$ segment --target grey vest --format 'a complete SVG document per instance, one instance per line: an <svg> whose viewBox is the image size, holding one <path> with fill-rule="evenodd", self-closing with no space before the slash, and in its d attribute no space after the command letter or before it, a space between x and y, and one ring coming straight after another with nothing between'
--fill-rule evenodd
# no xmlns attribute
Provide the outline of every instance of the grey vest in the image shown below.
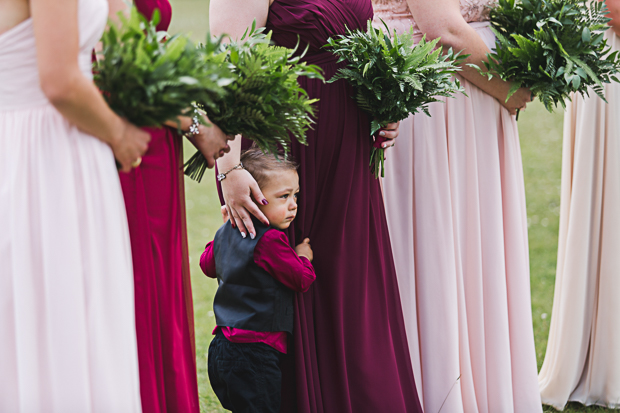
<svg viewBox="0 0 620 413"><path fill-rule="evenodd" d="M275 279L266 271L254 263L254 251L257 244L262 237L271 227L267 227L254 220L254 224L257 232L254 240L242 237L237 229L233 229L229 221L218 230L214 239L214 254L217 278L219 283L218 289L215 295L213 306L217 325L261 332L275 332L284 331L292 333L293 327L293 302L294 292Z"/></svg>

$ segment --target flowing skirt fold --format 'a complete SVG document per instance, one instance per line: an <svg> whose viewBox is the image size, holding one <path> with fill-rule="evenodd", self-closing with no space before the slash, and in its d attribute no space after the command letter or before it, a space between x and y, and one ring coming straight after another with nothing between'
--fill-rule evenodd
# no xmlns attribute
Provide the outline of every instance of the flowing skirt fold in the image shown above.
<svg viewBox="0 0 620 413"><path fill-rule="evenodd" d="M301 84L311 98L319 98L318 119L314 129L308 132L308 147L293 142L292 155L299 164L300 191L298 215L287 232L293 246L309 236L314 253L313 266L318 277L307 293L295 295L295 327L292 350L283 365L285 387L282 412L325 413L389 412L406 413L421 412L411 365L380 185L370 172L369 165L371 141L368 119L351 98L353 91L343 80L329 85L317 80L302 79ZM323 65L326 79L332 77L338 66L331 63ZM291 398L293 383L296 387L296 401Z"/></svg>
<svg viewBox="0 0 620 413"><path fill-rule="evenodd" d="M431 118L421 113L402 122L396 149L388 151L384 183L386 208L412 362L425 412L506 413L529 413L542 411L536 378L537 374L530 301L529 265L524 186L518 132L514 118L493 98L465 80L460 79L468 96L459 95L430 106ZM489 28L477 26L477 31L487 42L493 38Z"/></svg>
<svg viewBox="0 0 620 413"><path fill-rule="evenodd" d="M195 352L191 287L189 279L183 179L182 172L182 150L180 137L170 128L146 128L152 139L140 166L128 174L120 174L129 223L133 257L135 286L136 320L142 401L145 413L198 413L199 407Z"/></svg>
<svg viewBox="0 0 620 413"><path fill-rule="evenodd" d="M620 240L620 136L618 113L620 107L620 85L613 84L605 86L606 103L592 93L590 98L573 97L573 102L567 105L564 128L559 245L555 290L548 344L544 362L539 375L540 386L543 402L561 410L569 400L589 405L595 404L615 408L620 408L620 304L617 298L620 291L620 280L618 276ZM610 29L605 35L609 45L615 50L620 50L620 39Z"/></svg>
<svg viewBox="0 0 620 413"><path fill-rule="evenodd" d="M113 156L109 147L93 137L82 133L72 126L49 103L36 107L0 113L0 283L0 411L29 413L38 412L66 413L79 412L141 412L140 404L133 293L132 263L126 217Z"/></svg>

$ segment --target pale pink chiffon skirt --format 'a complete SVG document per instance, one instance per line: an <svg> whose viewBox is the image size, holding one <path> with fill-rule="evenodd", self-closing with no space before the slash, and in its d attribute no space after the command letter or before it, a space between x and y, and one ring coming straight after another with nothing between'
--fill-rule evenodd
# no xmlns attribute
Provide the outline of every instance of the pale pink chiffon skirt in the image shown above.
<svg viewBox="0 0 620 413"><path fill-rule="evenodd" d="M519 138L515 119L492 97L466 81L461 80L469 97L461 95L430 106L431 118L421 113L402 122L395 150L388 150L384 183L386 209L409 343L418 389L426 413L533 413L542 411L538 385L531 310L526 208ZM493 34L484 23L473 23L486 44L493 45Z"/></svg>
<svg viewBox="0 0 620 413"><path fill-rule="evenodd" d="M589 98L573 96L573 102L568 104L565 116L562 173L560 227L555 291L547 350L539 378L543 402L561 410L569 400L589 405L595 404L620 409L620 150L620 84L605 85L606 104L592 92ZM620 38L610 30L604 35L614 50L620 50Z"/></svg>
<svg viewBox="0 0 620 413"><path fill-rule="evenodd" d="M132 268L128 229L120 185L111 149L105 144L70 125L48 102L21 109L0 109L0 413L137 413L141 411L139 391Z"/></svg>

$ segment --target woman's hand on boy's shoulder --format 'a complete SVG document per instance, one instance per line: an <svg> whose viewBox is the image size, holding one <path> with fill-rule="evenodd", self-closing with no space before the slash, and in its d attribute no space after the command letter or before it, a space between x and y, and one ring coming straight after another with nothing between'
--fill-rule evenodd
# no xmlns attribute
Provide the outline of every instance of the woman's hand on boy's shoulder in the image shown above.
<svg viewBox="0 0 620 413"><path fill-rule="evenodd" d="M306 257L311 263L313 260L313 252L310 244L310 240L309 238L305 238L301 244L299 244L295 247L295 251L299 257Z"/></svg>

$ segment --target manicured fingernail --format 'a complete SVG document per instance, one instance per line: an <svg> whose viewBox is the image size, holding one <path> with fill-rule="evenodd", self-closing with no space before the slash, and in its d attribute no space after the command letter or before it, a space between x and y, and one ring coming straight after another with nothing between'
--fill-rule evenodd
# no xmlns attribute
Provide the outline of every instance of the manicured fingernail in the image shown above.
<svg viewBox="0 0 620 413"><path fill-rule="evenodd" d="M268 205L269 204L267 200L265 199L264 199L260 202L264 205Z"/></svg>
<svg viewBox="0 0 620 413"><path fill-rule="evenodd" d="M246 238L246 236L245 232L241 232L241 236L244 238Z"/></svg>
<svg viewBox="0 0 620 413"><path fill-rule="evenodd" d="M231 225L233 229L236 227L235 223L231 221Z"/></svg>
<svg viewBox="0 0 620 413"><path fill-rule="evenodd" d="M384 142L382 145L382 148L386 148L387 146L386 142L385 144Z"/></svg>
<svg viewBox="0 0 620 413"><path fill-rule="evenodd" d="M251 239L255 239L255 234L251 233L250 232L250 237Z"/></svg>
<svg viewBox="0 0 620 413"><path fill-rule="evenodd" d="M386 136L386 135L384 131L380 131L379 134L381 136Z"/></svg>

